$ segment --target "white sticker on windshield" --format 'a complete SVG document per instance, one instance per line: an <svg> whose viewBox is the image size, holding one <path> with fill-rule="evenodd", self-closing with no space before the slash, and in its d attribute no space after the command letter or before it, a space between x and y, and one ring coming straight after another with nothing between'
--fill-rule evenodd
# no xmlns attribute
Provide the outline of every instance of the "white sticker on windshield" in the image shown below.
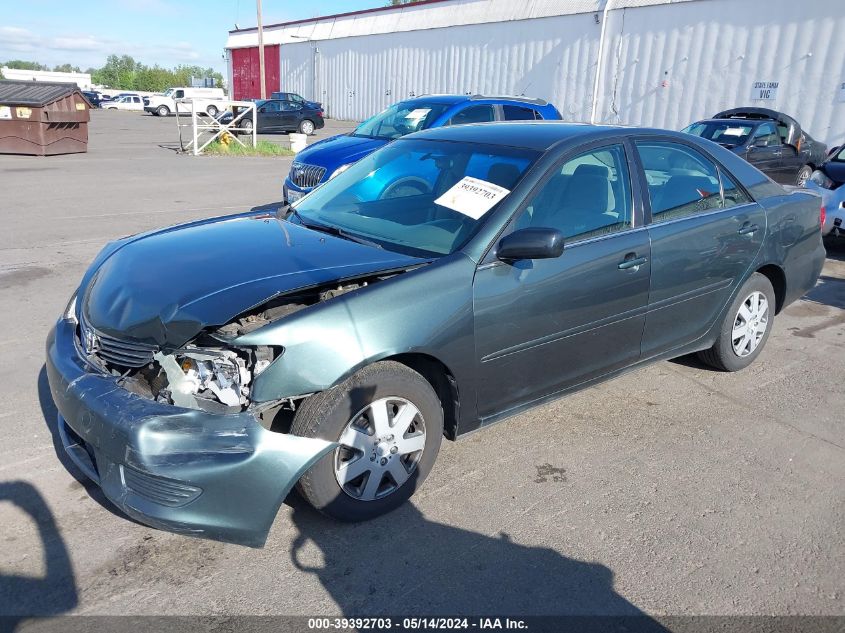
<svg viewBox="0 0 845 633"><path fill-rule="evenodd" d="M434 202L439 205L444 206L477 220L493 207L496 203L510 193L510 190L504 188L489 182L466 176Z"/></svg>
<svg viewBox="0 0 845 633"><path fill-rule="evenodd" d="M417 120L421 119L427 116L431 109L429 108L419 108L421 109L416 109L408 113L405 117L406 119Z"/></svg>
<svg viewBox="0 0 845 633"><path fill-rule="evenodd" d="M727 128L723 133L723 135L730 136L742 136L746 133L745 128L739 127L733 127L731 128Z"/></svg>

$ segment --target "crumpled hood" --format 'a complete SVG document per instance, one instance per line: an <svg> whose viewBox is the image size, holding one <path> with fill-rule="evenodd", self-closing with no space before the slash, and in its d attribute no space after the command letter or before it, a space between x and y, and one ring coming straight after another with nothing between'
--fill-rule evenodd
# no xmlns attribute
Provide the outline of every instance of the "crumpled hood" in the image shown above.
<svg viewBox="0 0 845 633"><path fill-rule="evenodd" d="M360 244L308 229L267 214L227 217L166 229L125 242L103 260L82 295L81 309L90 325L106 334L174 348L185 344L205 327L223 325L239 314L275 296L301 288L418 264L423 260Z"/></svg>
<svg viewBox="0 0 845 633"><path fill-rule="evenodd" d="M297 154L296 161L302 163L326 167L327 172L332 171L342 165L355 162L387 144L388 140L357 137L346 135L339 135L315 143Z"/></svg>

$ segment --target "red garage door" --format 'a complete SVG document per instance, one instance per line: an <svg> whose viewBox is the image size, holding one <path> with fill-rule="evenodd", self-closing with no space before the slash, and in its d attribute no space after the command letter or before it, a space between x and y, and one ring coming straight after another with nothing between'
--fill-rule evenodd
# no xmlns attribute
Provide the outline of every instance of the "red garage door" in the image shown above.
<svg viewBox="0 0 845 633"><path fill-rule="evenodd" d="M260 75L258 47L232 49L232 95L235 100L256 99L261 97L260 90ZM266 95L269 99L271 92L280 90L280 45L269 45L264 47L265 65L265 79Z"/></svg>

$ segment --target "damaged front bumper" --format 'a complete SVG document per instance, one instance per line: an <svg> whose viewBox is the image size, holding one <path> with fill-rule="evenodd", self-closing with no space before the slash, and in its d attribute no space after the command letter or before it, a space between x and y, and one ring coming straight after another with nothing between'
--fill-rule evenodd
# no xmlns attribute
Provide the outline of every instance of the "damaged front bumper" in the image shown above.
<svg viewBox="0 0 845 633"><path fill-rule="evenodd" d="M250 413L218 414L172 406L146 399L121 388L116 377L95 373L81 358L74 343L75 323L62 319L47 338L47 372L52 395L59 412L59 431L70 458L101 487L105 495L128 515L145 524L165 530L261 548L281 504L295 483L313 464L337 446L330 442L270 432L262 427Z"/></svg>

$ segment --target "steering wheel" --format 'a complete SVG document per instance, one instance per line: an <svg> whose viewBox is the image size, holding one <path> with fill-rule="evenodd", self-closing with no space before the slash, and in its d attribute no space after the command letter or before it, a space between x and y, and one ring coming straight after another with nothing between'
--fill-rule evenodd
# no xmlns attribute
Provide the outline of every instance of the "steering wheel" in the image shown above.
<svg viewBox="0 0 845 633"><path fill-rule="evenodd" d="M415 195L422 195L431 193L432 189L428 182L422 178L414 176L408 176L396 180L387 186L380 195L380 199L386 199L403 197Z"/></svg>

